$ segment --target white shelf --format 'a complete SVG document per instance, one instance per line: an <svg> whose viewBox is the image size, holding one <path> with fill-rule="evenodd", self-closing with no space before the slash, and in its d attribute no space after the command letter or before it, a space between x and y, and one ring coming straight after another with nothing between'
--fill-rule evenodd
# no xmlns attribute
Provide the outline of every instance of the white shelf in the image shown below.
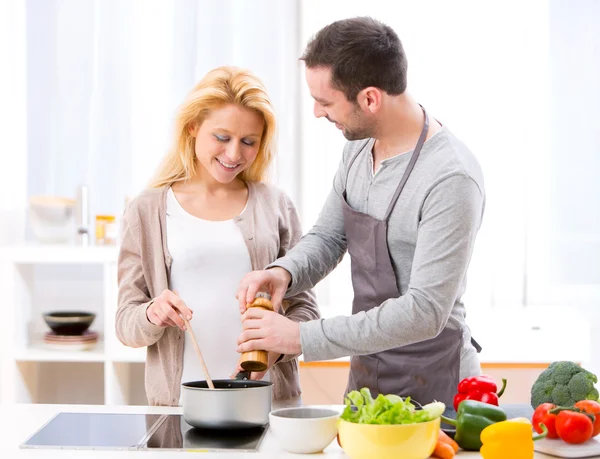
<svg viewBox="0 0 600 459"><path fill-rule="evenodd" d="M115 362L124 363L145 363L146 359L146 348L138 348L136 349L123 347L118 353L114 353L109 356L108 360Z"/></svg>
<svg viewBox="0 0 600 459"><path fill-rule="evenodd" d="M57 350L52 348L48 348L43 341L37 340L25 348L16 348L14 356L14 361L43 362L102 362L109 361L121 363L145 363L146 357L146 349L142 348L136 349L123 347L116 352L110 354L106 351L103 339L99 339L95 346L88 350Z"/></svg>
<svg viewBox="0 0 600 459"><path fill-rule="evenodd" d="M79 400L88 396L81 393L82 387L92 387L89 398L108 405L146 403L139 394L144 382L144 373L139 366L145 362L146 349L133 349L123 346L116 337L114 324L118 298L117 265L119 248L115 246L31 245L0 247L0 289L3 293L2 311L6 327L0 338L0 403L54 403L58 401ZM85 301L88 296L102 323L94 325L100 336L95 346L87 350L49 348L43 341L43 330L47 331L40 318L40 312L53 309L70 308ZM36 265L43 265L51 269L35 269ZM47 381L54 385L52 390L47 390ZM80 269L79 265L85 265L94 269ZM84 282L75 285L76 279Z"/></svg>
<svg viewBox="0 0 600 459"><path fill-rule="evenodd" d="M19 264L26 264L47 263L52 264L109 263L117 261L118 253L118 247L114 246L87 246L87 247L71 245L47 245L4 246L0 248L0 263L1 261Z"/></svg>
<svg viewBox="0 0 600 459"><path fill-rule="evenodd" d="M89 350L57 350L45 348L43 341L36 341L26 348L16 350L14 360L18 361L39 362L78 362L82 363L89 362L103 362L107 359L104 350L104 344L103 340L99 339L95 346Z"/></svg>

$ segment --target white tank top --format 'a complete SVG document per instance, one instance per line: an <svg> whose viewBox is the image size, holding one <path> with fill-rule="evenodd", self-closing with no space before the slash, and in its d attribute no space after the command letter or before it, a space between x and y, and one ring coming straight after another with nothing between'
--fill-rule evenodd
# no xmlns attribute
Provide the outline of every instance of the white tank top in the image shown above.
<svg viewBox="0 0 600 459"><path fill-rule="evenodd" d="M172 258L170 289L177 291L179 295L194 312L193 318L190 322L212 379L228 379L235 373L240 355L236 350L238 337L242 329L238 303L235 295L242 277L252 270L251 261L243 236L233 220L221 221L209 221L198 218L190 214L182 208L170 188L167 195L166 219L167 225L167 245ZM182 382L206 380L191 340L186 331L184 346Z"/></svg>

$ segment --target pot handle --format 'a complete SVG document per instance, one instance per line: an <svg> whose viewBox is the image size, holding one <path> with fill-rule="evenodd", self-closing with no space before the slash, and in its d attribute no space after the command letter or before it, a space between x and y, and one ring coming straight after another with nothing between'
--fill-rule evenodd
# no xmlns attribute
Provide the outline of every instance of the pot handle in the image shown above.
<svg viewBox="0 0 600 459"><path fill-rule="evenodd" d="M237 380L248 380L250 377L250 371L242 371L238 373L235 378Z"/></svg>

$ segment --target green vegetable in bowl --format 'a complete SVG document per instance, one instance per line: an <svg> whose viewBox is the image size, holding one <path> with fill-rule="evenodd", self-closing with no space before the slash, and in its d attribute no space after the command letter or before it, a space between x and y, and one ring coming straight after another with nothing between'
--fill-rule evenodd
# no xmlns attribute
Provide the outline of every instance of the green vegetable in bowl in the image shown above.
<svg viewBox="0 0 600 459"><path fill-rule="evenodd" d="M395 424L410 424L430 421L440 417L443 413L445 409L445 404L441 402L434 402L423 406L420 410L410 401L410 397L402 398L394 394L386 395L379 394L374 400L368 388L363 388L358 391L353 391L348 394L345 399L345 409L340 417L346 421L355 423L388 425Z"/></svg>
<svg viewBox="0 0 600 459"><path fill-rule="evenodd" d="M599 392L593 385L598 382L597 376L573 362L569 361L557 361L549 365L538 377L534 383L531 390L531 404L534 409L543 403L552 403L559 406L571 406L582 400L598 400L599 396Z"/></svg>

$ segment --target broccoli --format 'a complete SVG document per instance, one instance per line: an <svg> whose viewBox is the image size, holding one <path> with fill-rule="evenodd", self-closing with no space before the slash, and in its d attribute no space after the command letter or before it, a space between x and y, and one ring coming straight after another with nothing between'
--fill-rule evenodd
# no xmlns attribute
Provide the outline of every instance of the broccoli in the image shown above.
<svg viewBox="0 0 600 459"><path fill-rule="evenodd" d="M541 373L533 385L531 391L531 404L534 409L543 403L551 403L561 406L571 406L581 400L598 400L600 395L594 384L598 382L597 376L573 362L569 361L558 361L552 363L548 368Z"/></svg>

